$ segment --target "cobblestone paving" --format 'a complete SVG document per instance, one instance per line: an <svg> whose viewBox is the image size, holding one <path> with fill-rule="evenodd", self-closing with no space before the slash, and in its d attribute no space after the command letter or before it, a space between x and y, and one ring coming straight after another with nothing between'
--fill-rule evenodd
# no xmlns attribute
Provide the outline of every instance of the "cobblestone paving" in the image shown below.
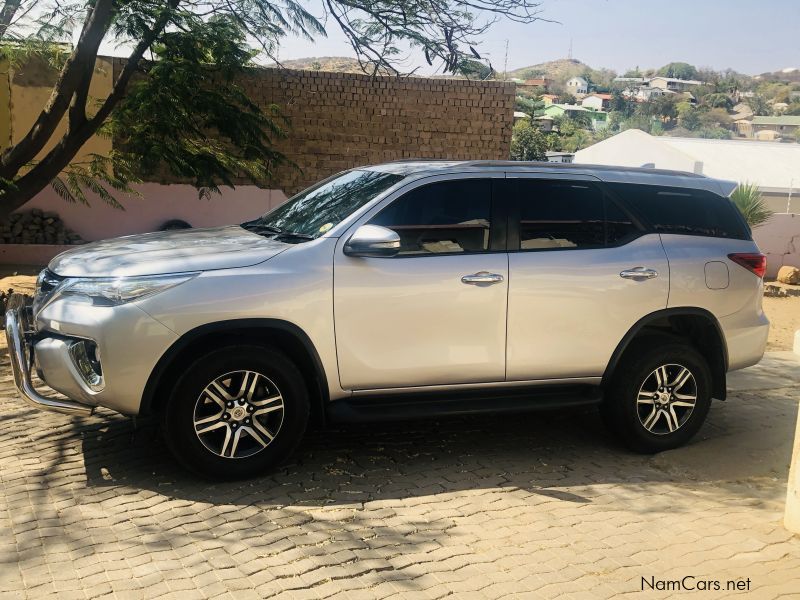
<svg viewBox="0 0 800 600"><path fill-rule="evenodd" d="M142 425L135 432L130 421L106 412L84 419L30 410L12 395L6 360L0 386L0 597L116 598L383 598L387 597L536 598L672 597L674 592L642 590L642 579L671 580L688 576L721 581L723 592L695 592L697 598L729 597L726 580L750 580L748 598L787 598L800 596L800 539L790 537L781 524L790 448L800 392L796 387L756 393L738 392L725 403L716 403L699 439L688 448L644 458L621 450L609 439L593 411L499 418L476 418L351 428L338 432L310 432L292 462L271 475L248 482L216 484L196 480L174 465L152 426Z"/></svg>

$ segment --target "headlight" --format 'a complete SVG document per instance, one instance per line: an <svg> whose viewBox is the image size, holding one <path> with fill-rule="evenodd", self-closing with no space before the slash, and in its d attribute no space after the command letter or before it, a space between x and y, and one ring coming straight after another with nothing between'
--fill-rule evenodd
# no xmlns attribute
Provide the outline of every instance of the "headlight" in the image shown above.
<svg viewBox="0 0 800 600"><path fill-rule="evenodd" d="M153 295L192 279L197 273L110 278L69 278L64 280L55 292L53 300L66 296L87 297L95 306L115 306Z"/></svg>

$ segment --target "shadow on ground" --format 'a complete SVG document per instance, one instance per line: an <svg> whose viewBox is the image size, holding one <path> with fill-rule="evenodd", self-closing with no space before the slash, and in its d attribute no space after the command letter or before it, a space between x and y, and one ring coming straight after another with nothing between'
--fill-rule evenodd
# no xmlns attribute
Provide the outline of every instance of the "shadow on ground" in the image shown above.
<svg viewBox="0 0 800 600"><path fill-rule="evenodd" d="M590 500L567 488L605 484L636 486L657 482L697 483L729 488L731 497L749 494L750 484L763 478L786 480L797 408L797 400L773 394L767 404L758 393L743 393L725 403L716 402L701 435L689 446L653 457L633 454L620 447L604 428L596 411L587 409L509 416L457 418L433 421L354 426L336 430L308 432L292 460L272 473L250 481L222 483L202 481L178 467L167 451L153 422L142 424L135 430L131 421L106 413L83 423L73 423L75 436L81 436L87 483L91 486L120 486L151 490L177 498L223 504L306 505L354 504L374 500L420 496L486 487L517 488L570 502L582 503Z"/></svg>

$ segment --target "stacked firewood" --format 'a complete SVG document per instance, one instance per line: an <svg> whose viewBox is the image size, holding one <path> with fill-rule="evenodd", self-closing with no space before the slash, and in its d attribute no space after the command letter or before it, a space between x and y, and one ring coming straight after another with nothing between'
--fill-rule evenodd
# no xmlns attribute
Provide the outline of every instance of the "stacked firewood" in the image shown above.
<svg viewBox="0 0 800 600"><path fill-rule="evenodd" d="M12 214L7 222L0 224L0 243L11 244L45 244L68 245L85 243L79 235L68 229L58 215L54 212L33 209L29 211Z"/></svg>

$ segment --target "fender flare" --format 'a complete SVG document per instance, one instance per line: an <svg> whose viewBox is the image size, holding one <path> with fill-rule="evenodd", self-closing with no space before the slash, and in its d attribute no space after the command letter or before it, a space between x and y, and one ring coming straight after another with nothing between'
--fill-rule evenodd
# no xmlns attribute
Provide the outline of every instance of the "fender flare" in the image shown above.
<svg viewBox="0 0 800 600"><path fill-rule="evenodd" d="M214 334L235 334L239 332L257 333L260 329L264 334L264 340L268 341L269 331L280 331L290 335L301 344L311 360L313 371L318 383L322 413L329 397L328 382L324 367L315 346L304 330L295 324L285 320L266 318L250 318L246 319L233 319L208 323L197 327L185 333L169 347L159 359L152 371L145 386L140 405L140 414L150 414L156 394L169 368L183 351L202 338Z"/></svg>
<svg viewBox="0 0 800 600"><path fill-rule="evenodd" d="M725 375L728 369L728 352L726 339L718 320L710 311L697 307L677 307L659 310L648 314L641 318L632 326L619 343L613 352L602 378L602 384L606 385L619 363L623 354L630 344L645 327L659 320L675 316L700 316L712 324L718 337L721 351L721 364L715 365L709 364L715 379L721 377L721 387L715 381L715 398L725 399Z"/></svg>

